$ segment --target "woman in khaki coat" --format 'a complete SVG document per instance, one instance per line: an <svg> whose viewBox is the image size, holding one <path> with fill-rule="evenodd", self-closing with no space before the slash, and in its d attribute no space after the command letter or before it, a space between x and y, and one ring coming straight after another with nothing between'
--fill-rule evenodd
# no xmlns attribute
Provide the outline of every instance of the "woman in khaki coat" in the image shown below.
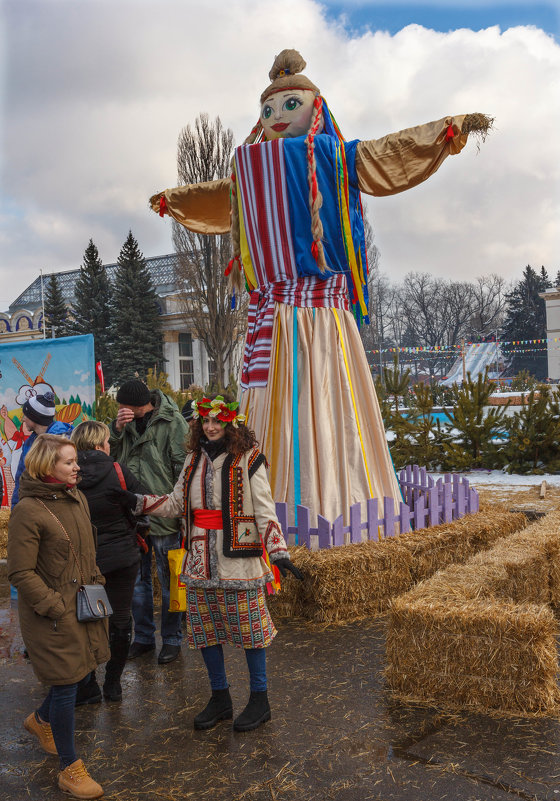
<svg viewBox="0 0 560 801"><path fill-rule="evenodd" d="M59 787L77 798L99 798L103 793L101 786L90 777L81 759L77 758L74 741L74 708L78 686L99 664L108 660L109 654L106 620L84 623L78 622L76 614L76 596L81 583L105 583L96 565L95 537L86 500L77 488L78 466L75 446L64 437L42 433L37 439L26 458L25 467L20 483L20 499L12 511L9 526L8 551L8 572L10 583L18 589L18 609L22 636L37 678L51 688L41 707L25 719L24 727L37 737L46 753L58 754L60 760Z"/></svg>

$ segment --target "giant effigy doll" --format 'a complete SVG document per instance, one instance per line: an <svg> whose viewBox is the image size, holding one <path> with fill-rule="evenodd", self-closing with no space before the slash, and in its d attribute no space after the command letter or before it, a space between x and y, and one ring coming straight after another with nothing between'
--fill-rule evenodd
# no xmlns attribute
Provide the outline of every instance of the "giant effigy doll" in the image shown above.
<svg viewBox="0 0 560 801"><path fill-rule="evenodd" d="M269 75L271 82L261 95L260 119L243 144L235 150L231 179L167 189L149 199L154 212L166 213L194 232L211 234L232 233L233 257L228 268L236 292L245 286L250 295L247 332L241 378L241 406L270 463L269 479L275 501L287 501L292 510L300 503L331 520L348 511L350 505L372 497L402 499L387 445L377 397L358 328L367 315L367 266L360 192L375 196L392 195L418 185L434 173L448 156L462 151L470 131L485 133L492 121L480 114L448 117L370 141L345 141L320 91L302 72L306 63L296 50L284 50L275 60Z"/></svg>

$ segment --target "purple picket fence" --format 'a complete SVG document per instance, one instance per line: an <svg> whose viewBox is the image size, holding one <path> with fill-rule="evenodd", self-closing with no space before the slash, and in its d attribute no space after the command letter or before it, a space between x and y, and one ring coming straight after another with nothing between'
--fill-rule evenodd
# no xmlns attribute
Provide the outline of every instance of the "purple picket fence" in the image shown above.
<svg viewBox="0 0 560 801"><path fill-rule="evenodd" d="M310 526L310 511L306 506L297 505L297 525L288 525L288 504L276 502L276 512L288 544L306 545L314 550L369 540L375 540L448 522L479 510L479 497L477 492L469 486L468 480L455 474L446 474L435 482L427 473L426 469L412 464L400 471L399 482L403 499L396 511L394 499L384 497L381 510L378 498L369 499L363 504L355 504L350 507L349 524L345 527L342 514L332 522L318 514L317 527ZM362 508L366 518L362 520Z"/></svg>

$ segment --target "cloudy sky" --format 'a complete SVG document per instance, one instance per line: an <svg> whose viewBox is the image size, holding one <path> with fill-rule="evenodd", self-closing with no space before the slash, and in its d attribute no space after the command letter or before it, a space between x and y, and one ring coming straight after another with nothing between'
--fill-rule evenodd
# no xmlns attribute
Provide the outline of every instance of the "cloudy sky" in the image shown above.
<svg viewBox="0 0 560 801"><path fill-rule="evenodd" d="M450 114L480 111L496 117L495 129L480 150L471 141L459 156L447 160L438 173L425 184L395 197L370 200L367 207L381 254L381 270L398 280L412 270L427 271L443 278L470 278L495 272L515 281L526 264L545 265L552 276L560 267L560 27L558 2L402 2L285 0L23 0L0 0L0 310L4 310L37 275L77 268L92 237L106 263L114 262L130 228L147 257L172 252L171 224L147 210L147 199L153 192L176 184L175 158L178 133L202 111L221 118L240 144L257 119L259 98L275 54L285 47L297 47L307 61L306 74L321 88L346 138L369 139Z"/></svg>

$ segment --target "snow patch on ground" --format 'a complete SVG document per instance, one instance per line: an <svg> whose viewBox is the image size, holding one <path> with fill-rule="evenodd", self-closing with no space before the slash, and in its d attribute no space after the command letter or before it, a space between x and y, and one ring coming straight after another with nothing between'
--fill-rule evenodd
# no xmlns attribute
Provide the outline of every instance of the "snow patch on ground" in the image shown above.
<svg viewBox="0 0 560 801"><path fill-rule="evenodd" d="M560 487L560 474L527 475L509 474L503 472L499 470L477 470L457 473L468 480L470 485L474 488L495 485L514 487L533 486L538 486L544 481L550 486ZM445 474L430 472L429 475L435 480L440 478Z"/></svg>

